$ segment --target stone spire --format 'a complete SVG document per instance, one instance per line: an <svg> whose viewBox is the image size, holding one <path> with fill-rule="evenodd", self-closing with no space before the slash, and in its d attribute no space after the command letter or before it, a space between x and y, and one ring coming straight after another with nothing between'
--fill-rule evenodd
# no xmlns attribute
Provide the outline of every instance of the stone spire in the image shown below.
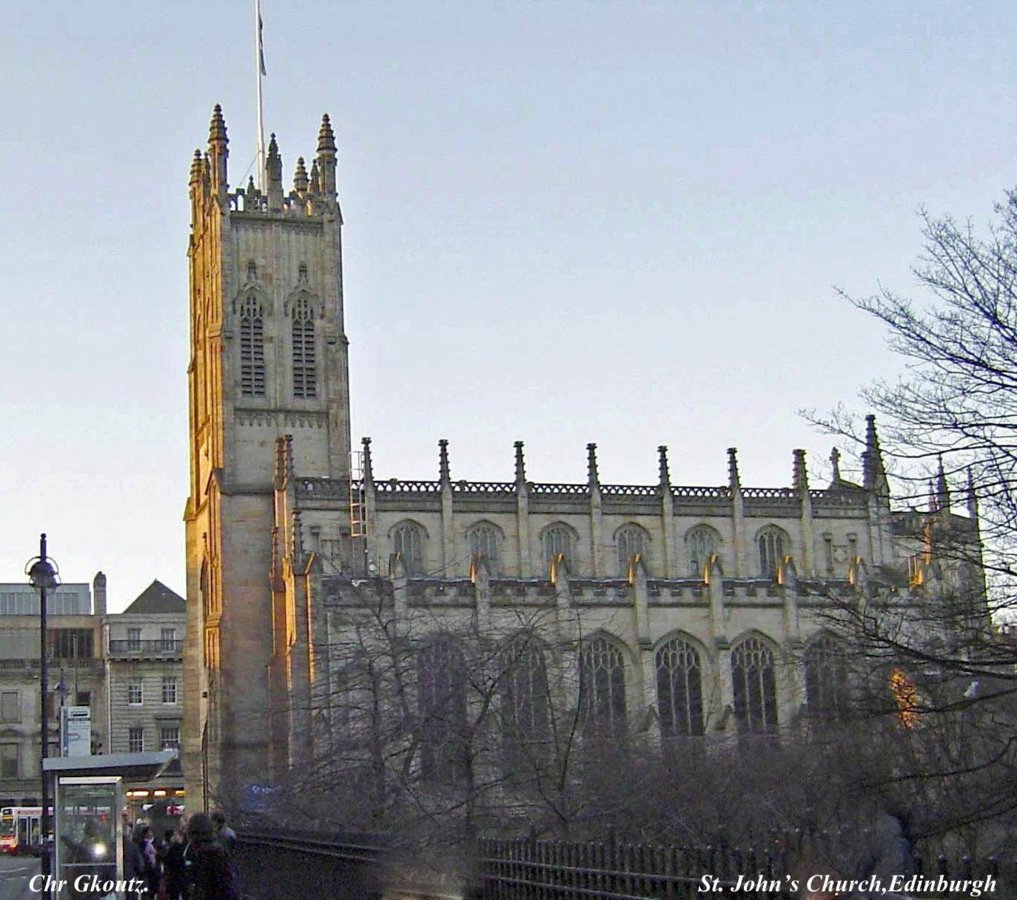
<svg viewBox="0 0 1017 900"><path fill-rule="evenodd" d="M448 449L448 439L439 439L439 480L444 484L450 484L451 482Z"/></svg>
<svg viewBox="0 0 1017 900"><path fill-rule="evenodd" d="M951 506L951 500L949 488L945 472L942 453L938 455L938 468L936 484L936 497L937 509L949 511Z"/></svg>
<svg viewBox="0 0 1017 900"><path fill-rule="evenodd" d="M270 211L281 211L283 204L282 161L275 134L271 134L265 165L268 202Z"/></svg>
<svg viewBox="0 0 1017 900"><path fill-rule="evenodd" d="M318 139L316 160L319 172L319 192L327 198L334 198L337 192L336 173L336 144L329 117L326 113L322 118Z"/></svg>
<svg viewBox="0 0 1017 900"><path fill-rule="evenodd" d="M295 192L298 196L302 197L306 195L308 190L308 177L303 156L298 158L293 182Z"/></svg>
<svg viewBox="0 0 1017 900"><path fill-rule="evenodd" d="M599 487L599 476L596 450L597 446L596 443L587 443L588 459L588 481L591 489Z"/></svg>
<svg viewBox="0 0 1017 900"><path fill-rule="evenodd" d="M659 470L659 481L661 488L665 490L671 486L668 459L668 448L664 445L658 446Z"/></svg>
<svg viewBox="0 0 1017 900"><path fill-rule="evenodd" d="M215 104L210 123L208 145L208 152L211 168L211 187L213 192L225 198L228 182L227 177L228 139L225 123L220 104Z"/></svg>
<svg viewBox="0 0 1017 900"><path fill-rule="evenodd" d="M875 416L871 414L866 416L866 448L862 455L864 486L867 490L881 497L889 497L889 490L875 423Z"/></svg>
<svg viewBox="0 0 1017 900"><path fill-rule="evenodd" d="M737 458L737 448L728 448L729 486L732 492L740 491L741 487L740 477Z"/></svg>
<svg viewBox="0 0 1017 900"><path fill-rule="evenodd" d="M514 441L515 459L515 481L517 485L525 484L526 480L524 453L524 445L523 441Z"/></svg>

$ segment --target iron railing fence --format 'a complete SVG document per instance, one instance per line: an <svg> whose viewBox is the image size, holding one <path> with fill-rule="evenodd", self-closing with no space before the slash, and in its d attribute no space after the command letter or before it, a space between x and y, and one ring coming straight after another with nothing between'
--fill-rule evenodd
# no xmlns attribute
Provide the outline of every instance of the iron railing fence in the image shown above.
<svg viewBox="0 0 1017 900"><path fill-rule="evenodd" d="M452 889L435 887L434 877L415 885L406 881L406 869L396 883L392 881L393 861L401 857L388 835L349 832L333 835L313 831L265 828L241 832L240 867L245 874L245 891L256 900L291 900L296 896L312 896L326 900L375 900L382 896L412 896L431 900L463 897L469 900L684 900L737 897L743 900L787 900L806 896L805 879L811 876L841 879L847 877L820 862L833 854L841 838L830 834L776 833L758 848L723 846L671 846L629 843L612 838L604 841L567 841L491 838L478 841L472 860L465 854L458 859L462 873L469 873ZM852 892L858 900L877 895L893 900L910 897L922 900L957 900L982 897L988 900L1017 900L1017 859L915 856L915 878L910 890L891 891L885 881L874 890ZM815 894L835 895L835 891L815 890Z"/></svg>

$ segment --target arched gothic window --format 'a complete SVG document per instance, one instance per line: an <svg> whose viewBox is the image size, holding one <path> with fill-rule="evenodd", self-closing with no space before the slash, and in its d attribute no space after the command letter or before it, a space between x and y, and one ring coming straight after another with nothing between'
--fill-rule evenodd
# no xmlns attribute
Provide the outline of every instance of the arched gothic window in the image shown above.
<svg viewBox="0 0 1017 900"><path fill-rule="evenodd" d="M626 712L624 666L624 656L620 648L606 638L595 638L581 645L579 659L580 681L580 712L584 734L592 736L622 737L626 729Z"/></svg>
<svg viewBox="0 0 1017 900"><path fill-rule="evenodd" d="M832 635L826 633L810 643L806 650L804 658L806 693L809 715L817 721L829 721L844 716L848 708L848 683L843 644Z"/></svg>
<svg viewBox="0 0 1017 900"><path fill-rule="evenodd" d="M734 695L734 711L740 734L762 734L775 731L777 723L776 682L773 652L764 642L756 638L747 638L731 650L731 661Z"/></svg>
<svg viewBox="0 0 1017 900"><path fill-rule="evenodd" d="M669 641L659 648L655 657L658 699L658 710L662 737L669 738L704 734L701 668L699 654L690 643L677 638Z"/></svg>
<svg viewBox="0 0 1017 900"><path fill-rule="evenodd" d="M240 355L241 393L245 396L265 396L265 371L263 309L256 297L249 296L242 303L240 309Z"/></svg>
<svg viewBox="0 0 1017 900"><path fill-rule="evenodd" d="M498 529L490 523L479 523L471 528L467 534L471 559L475 562L482 558L487 561L492 572L497 572L499 556L499 536Z"/></svg>
<svg viewBox="0 0 1017 900"><path fill-rule="evenodd" d="M460 783L466 775L466 673L462 655L459 648L451 638L441 637L422 648L418 656L418 703L421 725L421 773L424 779L446 783Z"/></svg>
<svg viewBox="0 0 1017 900"><path fill-rule="evenodd" d="M573 561L573 540L571 530L563 524L558 524L547 527L543 532L541 537L545 567L549 569L551 564L558 555L563 555L567 563L571 565Z"/></svg>
<svg viewBox="0 0 1017 900"><path fill-rule="evenodd" d="M790 540L786 532L776 526L765 526L758 532L756 540L758 552L760 577L776 578L779 566L783 558L790 553Z"/></svg>
<svg viewBox="0 0 1017 900"><path fill-rule="evenodd" d="M700 525L694 527L687 532L685 538L687 557L689 561L689 576L703 578L705 567L711 556L717 553L720 545L720 537L716 530L706 525Z"/></svg>
<svg viewBox="0 0 1017 900"><path fill-rule="evenodd" d="M316 366L313 311L306 297L301 297L293 303L292 318L292 346L293 394L295 398L313 398L317 396L316 381Z"/></svg>
<svg viewBox="0 0 1017 900"><path fill-rule="evenodd" d="M507 771L518 771L539 762L544 758L550 737L549 696L547 673L543 651L537 642L528 638L521 638L511 642L503 653L506 669L501 688L501 712L505 767Z"/></svg>
<svg viewBox="0 0 1017 900"><path fill-rule="evenodd" d="M645 556L646 533L637 525L629 524L619 529L616 535L616 542L618 554L618 571L621 576L627 576L630 558L635 555Z"/></svg>
<svg viewBox="0 0 1017 900"><path fill-rule="evenodd" d="M423 573L423 559L424 533L423 528L414 522L406 521L399 524L392 529L393 552L399 554L409 575L419 575Z"/></svg>

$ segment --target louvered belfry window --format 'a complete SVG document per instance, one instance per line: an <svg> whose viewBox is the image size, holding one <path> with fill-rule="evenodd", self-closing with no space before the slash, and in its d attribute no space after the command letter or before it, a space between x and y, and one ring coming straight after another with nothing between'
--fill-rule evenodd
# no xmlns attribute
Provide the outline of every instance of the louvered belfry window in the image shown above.
<svg viewBox="0 0 1017 900"><path fill-rule="evenodd" d="M294 303L292 323L293 379L293 393L295 398L313 398L317 396L316 383L316 364L314 340L314 328L313 313L305 297L301 298Z"/></svg>
<svg viewBox="0 0 1017 900"><path fill-rule="evenodd" d="M241 306L240 315L241 394L245 396L265 396L265 373L263 311L261 305L255 297L247 297Z"/></svg>

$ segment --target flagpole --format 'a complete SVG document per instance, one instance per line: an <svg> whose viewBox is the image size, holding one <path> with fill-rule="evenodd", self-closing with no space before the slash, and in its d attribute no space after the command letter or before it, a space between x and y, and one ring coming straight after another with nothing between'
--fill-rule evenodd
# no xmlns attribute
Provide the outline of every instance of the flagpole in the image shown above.
<svg viewBox="0 0 1017 900"><path fill-rule="evenodd" d="M264 72L264 62L261 12L260 7L260 0L255 0L255 57L257 84L257 183L262 192L266 192L265 175L265 165L264 118L263 102L262 79Z"/></svg>

